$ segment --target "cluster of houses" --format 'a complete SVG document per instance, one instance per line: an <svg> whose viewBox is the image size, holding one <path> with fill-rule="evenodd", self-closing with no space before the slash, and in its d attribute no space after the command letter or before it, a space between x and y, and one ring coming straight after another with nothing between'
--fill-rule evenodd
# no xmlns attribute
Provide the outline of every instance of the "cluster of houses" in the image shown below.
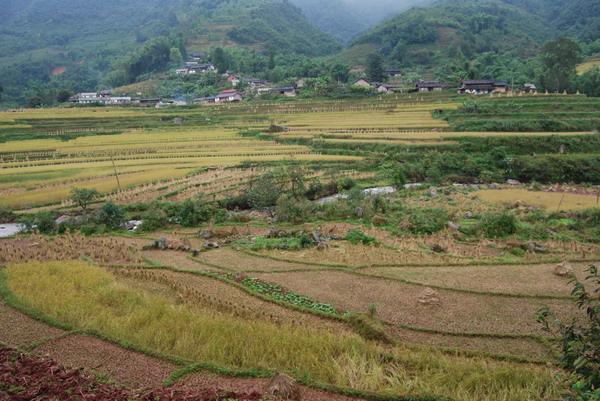
<svg viewBox="0 0 600 401"><path fill-rule="evenodd" d="M206 63L202 61L206 58L206 54L202 53L192 53L190 60L185 63L182 67L175 70L176 75L191 75L208 73L213 72L217 70L215 66L211 63Z"/></svg>
<svg viewBox="0 0 600 401"><path fill-rule="evenodd" d="M509 93L513 90L506 81L494 80L463 80L458 91L459 94L468 94L475 95L494 94ZM401 93L407 88L403 86L374 82L369 82L366 78L361 78L353 83L353 87L375 90L380 93ZM410 92L439 92L449 88L450 85L437 81L429 81L421 80L416 83L414 87L407 90ZM537 93L537 89L534 84L528 83L521 87L520 91L524 93Z"/></svg>
<svg viewBox="0 0 600 401"><path fill-rule="evenodd" d="M126 96L113 96L110 91L103 91L99 92L88 92L76 94L69 99L71 103L83 105L113 105L117 106L122 105L133 105L131 104L140 105L153 106L160 102L160 99L156 98L146 98Z"/></svg>

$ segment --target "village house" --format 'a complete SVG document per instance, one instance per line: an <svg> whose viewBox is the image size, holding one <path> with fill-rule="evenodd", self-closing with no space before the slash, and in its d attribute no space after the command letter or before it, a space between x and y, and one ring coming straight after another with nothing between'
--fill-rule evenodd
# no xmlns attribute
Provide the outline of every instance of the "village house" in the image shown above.
<svg viewBox="0 0 600 401"><path fill-rule="evenodd" d="M226 77L227 82L231 84L233 87L237 87L240 83L241 82L239 78L235 75L231 74L227 74L227 79Z"/></svg>
<svg viewBox="0 0 600 401"><path fill-rule="evenodd" d="M207 73L216 71L216 67L210 63L201 64L197 62L193 61L194 62L186 62L185 66L181 68L175 70L177 75L189 75Z"/></svg>
<svg viewBox="0 0 600 401"><path fill-rule="evenodd" d="M362 78L360 79L359 79L355 82L354 82L352 86L356 87L365 88L371 88L372 86L370 82L366 79Z"/></svg>
<svg viewBox="0 0 600 401"><path fill-rule="evenodd" d="M294 87L281 87L277 88L259 88L258 90L258 94L261 95L265 95L269 94L274 95L282 95L288 97L296 97L297 95L297 89Z"/></svg>
<svg viewBox="0 0 600 401"><path fill-rule="evenodd" d="M107 104L114 105L124 105L131 104L132 102L132 98L127 96L118 96L116 97L112 97L108 98L108 100Z"/></svg>
<svg viewBox="0 0 600 401"><path fill-rule="evenodd" d="M269 86L270 84L268 81L260 79L250 78L248 78L244 80L245 82L251 90L255 90L256 91L261 88L265 88Z"/></svg>
<svg viewBox="0 0 600 401"><path fill-rule="evenodd" d="M134 99L129 96L112 96L110 91L105 90L100 92L87 92L76 94L69 99L70 103L86 105L85 104L113 105L117 106L122 105L128 105L134 103Z"/></svg>
<svg viewBox="0 0 600 401"><path fill-rule="evenodd" d="M537 88L535 84L529 83L525 83L521 89L522 92L524 93L533 94L537 94Z"/></svg>
<svg viewBox="0 0 600 401"><path fill-rule="evenodd" d="M386 84L380 84L378 85L377 86L377 92L382 93L392 93L401 92L401 90L399 86Z"/></svg>
<svg viewBox="0 0 600 401"><path fill-rule="evenodd" d="M243 95L238 91L234 89L228 89L222 91L218 94L216 96L212 96L195 99L194 103L203 105L214 104L228 103L235 102L239 102L243 100Z"/></svg>
<svg viewBox="0 0 600 401"><path fill-rule="evenodd" d="M418 92L428 92L441 91L446 88L448 87L448 85L435 81L428 81L420 80L416 85L415 87Z"/></svg>
<svg viewBox="0 0 600 401"><path fill-rule="evenodd" d="M506 81L488 80L464 80L459 91L460 94L476 94L474 95L497 93L506 93L511 91Z"/></svg>

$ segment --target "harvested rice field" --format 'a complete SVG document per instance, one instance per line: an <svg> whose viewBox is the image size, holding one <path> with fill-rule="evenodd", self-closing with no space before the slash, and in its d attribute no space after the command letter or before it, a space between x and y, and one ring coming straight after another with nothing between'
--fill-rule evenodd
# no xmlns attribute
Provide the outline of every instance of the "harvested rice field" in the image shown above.
<svg viewBox="0 0 600 401"><path fill-rule="evenodd" d="M545 300L529 299L525 300L517 298L472 294L449 290L438 290L439 304L427 305L419 302L426 289L420 285L410 285L395 281L335 271L317 271L319 272L264 273L254 274L259 278L282 285L292 290L331 304L343 310L362 312L368 311L370 305L376 305L378 316L386 322L397 325L460 334L478 333L489 335L542 335L543 331L535 321L535 316L538 309L544 305L550 306L562 317L573 316L577 309L567 300L543 299Z"/></svg>
<svg viewBox="0 0 600 401"><path fill-rule="evenodd" d="M533 264L474 266L446 267L442 266L430 267L387 267L360 269L361 273L429 286L484 293L547 297L557 297L570 298L572 287L569 283L570 278L560 277L554 273L557 266L556 264ZM580 263L578 264L570 264L576 277L583 280L587 274L587 269L591 263Z"/></svg>

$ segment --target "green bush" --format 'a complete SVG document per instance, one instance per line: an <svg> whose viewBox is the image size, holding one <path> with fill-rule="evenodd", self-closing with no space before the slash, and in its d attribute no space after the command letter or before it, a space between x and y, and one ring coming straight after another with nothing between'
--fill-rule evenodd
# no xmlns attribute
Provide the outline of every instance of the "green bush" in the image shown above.
<svg viewBox="0 0 600 401"><path fill-rule="evenodd" d="M110 229L117 229L121 227L125 220L125 212L123 208L111 202L108 202L101 207L96 213L96 220L98 224L104 225Z"/></svg>
<svg viewBox="0 0 600 401"><path fill-rule="evenodd" d="M313 246L316 244L313 238L305 232L297 236L277 238L262 237L256 237L252 242L242 241L238 242L237 244L243 247L253 250L253 251L277 249L282 250L298 250L308 248Z"/></svg>
<svg viewBox="0 0 600 401"><path fill-rule="evenodd" d="M147 211L142 214L142 222L141 229L144 231L154 231L160 229L164 227L168 224L168 218L166 213L157 205L156 207L150 207Z"/></svg>
<svg viewBox="0 0 600 401"><path fill-rule="evenodd" d="M361 244L365 245L369 245L377 243L376 238L371 236L366 235L365 233L358 229L355 229L348 232L345 239L354 245Z"/></svg>
<svg viewBox="0 0 600 401"><path fill-rule="evenodd" d="M479 224L479 230L488 238L503 238L515 234L518 229L518 220L512 213L504 212L499 214L495 213L490 213L483 215Z"/></svg>
<svg viewBox="0 0 600 401"><path fill-rule="evenodd" d="M175 218L176 222L185 227L194 227L210 220L213 214L213 209L208 205L204 203L199 199L187 200L178 206Z"/></svg>
<svg viewBox="0 0 600 401"><path fill-rule="evenodd" d="M424 208L426 209L413 210L409 212L410 214L408 219L409 223L408 228L411 233L422 235L430 235L443 230L446 226L449 220L449 215L444 209L436 208Z"/></svg>
<svg viewBox="0 0 600 401"><path fill-rule="evenodd" d="M56 217L54 213L50 212L40 212L35 214L23 216L20 221L21 223L25 225L26 231L33 231L35 230L43 234L51 234L55 232L57 227L55 221Z"/></svg>
<svg viewBox="0 0 600 401"><path fill-rule="evenodd" d="M11 209L5 208L0 208L0 223L12 223L16 220L16 216Z"/></svg>
<svg viewBox="0 0 600 401"><path fill-rule="evenodd" d="M283 195L277 200L276 210L275 212L278 220L290 222L297 224L308 220L313 210L313 204L305 199L300 199L287 195Z"/></svg>
<svg viewBox="0 0 600 401"><path fill-rule="evenodd" d="M577 399L583 401L596 401L600 399L600 302L597 296L600 283L600 274L597 266L593 265L589 267L586 279L592 289L586 288L585 284L573 277L574 286L572 293L579 310L583 312L579 318L570 320L566 322L561 321L547 306L542 308L538 313L537 320L543 325L544 329L554 336L561 338L561 361L565 369L573 373L574 379L573 389L577 395Z"/></svg>

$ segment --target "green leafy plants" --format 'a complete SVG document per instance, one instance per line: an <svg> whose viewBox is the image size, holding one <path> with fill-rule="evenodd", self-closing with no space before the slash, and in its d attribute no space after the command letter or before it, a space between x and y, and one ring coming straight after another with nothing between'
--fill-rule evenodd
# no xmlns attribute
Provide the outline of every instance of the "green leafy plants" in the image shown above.
<svg viewBox="0 0 600 401"><path fill-rule="evenodd" d="M255 278L246 278L240 283L252 291L265 295L275 300L291 304L299 307L308 309L335 316L339 316L338 312L332 305L320 303L309 298L287 290L276 284L269 283Z"/></svg>
<svg viewBox="0 0 600 401"><path fill-rule="evenodd" d="M345 239L354 245L360 244L367 245L372 245L377 243L376 237L369 236L360 230L359 229L355 229L348 232Z"/></svg>
<svg viewBox="0 0 600 401"><path fill-rule="evenodd" d="M572 281L574 285L572 292L577 306L585 315L585 319L574 318L568 322L559 320L547 306L538 311L538 320L548 332L561 337L561 359L563 366L575 375L575 382L572 387L579 401L596 401L600 399L600 301L597 297L600 293L600 274L597 266L591 265L588 270L586 280L594 290L588 290L584 284L574 277Z"/></svg>
<svg viewBox="0 0 600 401"><path fill-rule="evenodd" d="M479 230L488 238L503 238L515 234L518 229L518 220L512 213L504 212L499 214L495 213L490 213L483 215L479 224Z"/></svg>

